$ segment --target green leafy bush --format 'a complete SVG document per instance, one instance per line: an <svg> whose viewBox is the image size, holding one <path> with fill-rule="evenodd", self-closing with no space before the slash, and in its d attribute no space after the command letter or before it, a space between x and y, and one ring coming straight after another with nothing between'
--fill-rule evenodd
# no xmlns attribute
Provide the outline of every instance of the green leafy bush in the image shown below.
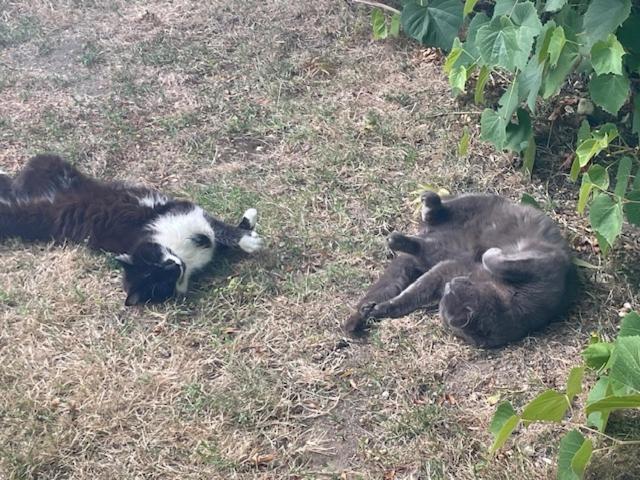
<svg viewBox="0 0 640 480"><path fill-rule="evenodd" d="M640 315L632 311L623 318L620 331L616 340L612 342L605 342L595 336L583 352L584 365L572 369L568 377L565 391L545 390L525 406L519 415L508 401L501 403L497 408L490 426L494 441L490 449L492 453L501 448L515 429L521 424L525 427L534 422L555 422L572 428L565 434L560 442L558 454L558 479L581 479L593 452L594 443L598 441L628 444L640 442L618 440L605 434L610 413L618 409L640 408ZM586 370L595 372L597 379L594 385L586 396L585 407L586 425L575 424L564 419L571 410L574 399L582 393L583 376Z"/></svg>
<svg viewBox="0 0 640 480"><path fill-rule="evenodd" d="M580 74L589 85L578 111L592 112L594 105L615 122L592 126L585 119L576 135L576 149L570 176L575 181L582 175L579 203L580 212L590 205L589 219L605 255L621 232L624 217L633 225L640 225L640 165L637 148L630 147L640 136L640 5L629 0L536 0L499 0L478 4L478 0L405 0L400 11L386 6L407 35L424 44L449 51L444 67L454 94L465 92L470 78L475 78L474 101L483 105L486 85L492 76L501 80L506 86L496 108L485 108L480 118L481 138L499 149L522 153L524 169L530 174L535 160L535 145L533 124L538 100L557 96L571 74ZM379 26L377 38L386 38L386 19L381 9L374 10L374 30ZM609 171L616 171L615 189L609 189Z"/></svg>

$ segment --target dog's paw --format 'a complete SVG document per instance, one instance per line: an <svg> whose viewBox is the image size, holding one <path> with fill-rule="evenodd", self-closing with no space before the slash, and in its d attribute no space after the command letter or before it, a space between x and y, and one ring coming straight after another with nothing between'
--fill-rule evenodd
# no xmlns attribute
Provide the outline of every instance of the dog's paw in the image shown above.
<svg viewBox="0 0 640 480"><path fill-rule="evenodd" d="M369 317L371 317L372 313L376 306L376 302L367 302L359 307L358 311L361 316L365 319Z"/></svg>
<svg viewBox="0 0 640 480"><path fill-rule="evenodd" d="M387 245L392 251L402 250L402 246L406 243L404 240L406 236L398 232L393 232L387 236L387 240L386 238Z"/></svg>
<svg viewBox="0 0 640 480"><path fill-rule="evenodd" d="M257 219L258 213L256 209L254 208L248 208L243 215L243 224L246 223L250 229L254 229L257 223Z"/></svg>
<svg viewBox="0 0 640 480"><path fill-rule="evenodd" d="M376 304L370 313L370 316L374 318L383 318L388 316L392 305L390 301L387 301L379 304Z"/></svg>
<svg viewBox="0 0 640 480"><path fill-rule="evenodd" d="M239 247L244 251L248 253L254 253L259 251L263 249L265 243L263 239L254 231L250 233L243 236L238 243Z"/></svg>

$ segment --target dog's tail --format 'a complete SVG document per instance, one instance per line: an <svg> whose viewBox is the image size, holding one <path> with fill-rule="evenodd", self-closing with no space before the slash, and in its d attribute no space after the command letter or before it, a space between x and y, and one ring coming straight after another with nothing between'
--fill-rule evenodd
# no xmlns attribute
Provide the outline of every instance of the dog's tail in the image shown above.
<svg viewBox="0 0 640 480"><path fill-rule="evenodd" d="M28 241L48 240L52 239L52 228L53 224L50 209L51 205L37 205L33 204L21 205L0 203L0 240L10 238L18 238Z"/></svg>

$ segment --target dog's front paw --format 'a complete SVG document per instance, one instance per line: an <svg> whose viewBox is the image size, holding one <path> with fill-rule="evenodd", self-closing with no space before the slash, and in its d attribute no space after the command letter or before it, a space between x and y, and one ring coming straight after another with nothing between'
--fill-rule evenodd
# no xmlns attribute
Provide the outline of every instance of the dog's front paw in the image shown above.
<svg viewBox="0 0 640 480"><path fill-rule="evenodd" d="M389 301L387 301L376 305L369 314L374 318L384 318L389 316L389 314L393 307L392 303Z"/></svg>
<svg viewBox="0 0 640 480"><path fill-rule="evenodd" d="M368 302L361 305L358 310L359 314L365 319L370 317L372 313L372 312L376 306L376 302Z"/></svg>
<svg viewBox="0 0 640 480"><path fill-rule="evenodd" d="M258 213L256 209L254 208L250 208L245 211L245 212L243 216L243 222L247 221L246 222L249 228L250 229L254 229L257 223L257 219Z"/></svg>
<svg viewBox="0 0 640 480"><path fill-rule="evenodd" d="M250 233L243 236L238 243L239 247L244 251L248 253L254 253L258 251L263 249L265 243L263 239L254 231Z"/></svg>
<svg viewBox="0 0 640 480"><path fill-rule="evenodd" d="M431 209L437 209L441 207L442 203L441 197L435 192L431 191L424 191L421 195L421 202L424 207Z"/></svg>
<svg viewBox="0 0 640 480"><path fill-rule="evenodd" d="M404 251L407 243L407 238L404 234L397 232L393 232L389 234L386 240L387 241L387 245L391 250L396 251Z"/></svg>
<svg viewBox="0 0 640 480"><path fill-rule="evenodd" d="M356 312L352 313L344 322L342 326L343 330L349 333L362 332L365 328L367 323L367 319L372 317L371 313L376 305L374 302L368 302L359 306Z"/></svg>

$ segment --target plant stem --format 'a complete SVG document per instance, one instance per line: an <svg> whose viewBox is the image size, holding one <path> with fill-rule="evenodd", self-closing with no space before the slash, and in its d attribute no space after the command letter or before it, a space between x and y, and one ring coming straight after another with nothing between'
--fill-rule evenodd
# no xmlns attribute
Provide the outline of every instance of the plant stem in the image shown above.
<svg viewBox="0 0 640 480"><path fill-rule="evenodd" d="M402 13L398 10L388 5L379 2L368 0L351 0L352 2L357 3L358 3L386 10L395 14L399 14Z"/></svg>
<svg viewBox="0 0 640 480"><path fill-rule="evenodd" d="M572 422L565 422L569 425L579 429L585 430L598 435L605 438L609 440L617 445L640 445L640 440L636 441L637 440L629 441L621 440L611 436L592 428L585 425L580 424Z"/></svg>
<svg viewBox="0 0 640 480"><path fill-rule="evenodd" d="M479 115L483 112L479 111L457 111L453 112L441 112L430 114L425 115L423 118L435 118L443 116L454 115L463 115L467 114L472 115Z"/></svg>
<svg viewBox="0 0 640 480"><path fill-rule="evenodd" d="M614 149L609 149L608 152L609 153L616 155L624 153L633 153L635 149L634 147L617 146L617 150L611 151Z"/></svg>

